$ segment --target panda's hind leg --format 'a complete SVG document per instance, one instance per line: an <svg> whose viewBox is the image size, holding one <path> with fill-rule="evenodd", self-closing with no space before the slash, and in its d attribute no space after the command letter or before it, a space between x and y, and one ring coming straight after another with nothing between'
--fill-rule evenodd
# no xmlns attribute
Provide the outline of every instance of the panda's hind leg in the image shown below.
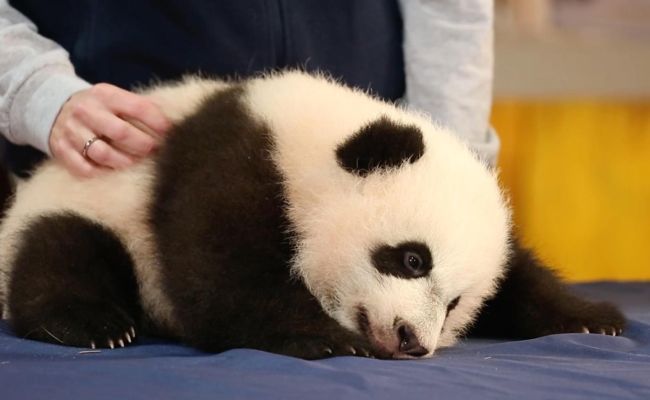
<svg viewBox="0 0 650 400"><path fill-rule="evenodd" d="M605 302L593 302L574 295L550 268L541 263L530 250L523 248L515 241L507 272L496 295L486 303L471 331L471 335L478 336L528 339L545 335L560 333L592 333L616 336L621 334L625 326L625 317L615 305Z"/></svg>
<svg viewBox="0 0 650 400"><path fill-rule="evenodd" d="M38 217L23 230L16 248L9 284L9 296L7 300L11 324L17 335L27 338L78 347L121 347L133 342L140 312L139 300L132 259L120 240L113 232L99 224L74 214L65 213Z"/></svg>

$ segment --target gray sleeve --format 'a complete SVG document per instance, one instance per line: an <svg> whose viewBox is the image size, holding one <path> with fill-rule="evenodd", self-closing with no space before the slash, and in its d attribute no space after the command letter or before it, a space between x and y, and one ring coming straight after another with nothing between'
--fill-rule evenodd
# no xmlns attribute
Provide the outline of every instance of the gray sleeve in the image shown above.
<svg viewBox="0 0 650 400"><path fill-rule="evenodd" d="M52 41L39 35L34 24L8 4L7 0L0 0L0 132L10 141L17 144L28 144L50 155L48 142L50 131L58 112L67 99L74 93L91 85L76 76L67 52L61 47Z"/></svg>
<svg viewBox="0 0 650 400"><path fill-rule="evenodd" d="M493 63L493 0L399 0L404 24L404 52L406 79L406 94L405 99L409 106L428 113L435 120L452 129L484 158L493 164L499 150L499 141L493 130L489 127L492 93Z"/></svg>

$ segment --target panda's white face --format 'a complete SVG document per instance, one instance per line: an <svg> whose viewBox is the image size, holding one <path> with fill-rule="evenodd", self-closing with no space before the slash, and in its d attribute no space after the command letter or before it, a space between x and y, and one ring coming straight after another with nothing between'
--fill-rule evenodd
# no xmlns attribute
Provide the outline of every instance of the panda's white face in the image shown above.
<svg viewBox="0 0 650 400"><path fill-rule="evenodd" d="M474 317L502 274L508 253L509 212L497 183L496 176L451 134L428 120L327 81L296 74L283 76L281 89L273 90L273 81L266 80L259 90L254 82L250 88L251 109L258 111L274 133L276 163L284 175L289 217L293 225L298 244L293 271L302 278L328 314L348 329L366 335L378 353L388 357L405 358L432 355L437 347L450 345ZM309 96L316 90L319 96Z"/></svg>
<svg viewBox="0 0 650 400"><path fill-rule="evenodd" d="M348 329L367 335L377 351L395 358L431 355L437 347L452 344L458 334L472 320L484 298L493 291L496 279L501 275L507 252L508 215L495 183L487 172L482 177L464 176L461 169L457 181L443 175L454 169L439 174L429 170L432 163L423 156L418 162L383 172L375 172L329 194L309 222L311 235L303 238L297 261L301 274L328 313Z"/></svg>

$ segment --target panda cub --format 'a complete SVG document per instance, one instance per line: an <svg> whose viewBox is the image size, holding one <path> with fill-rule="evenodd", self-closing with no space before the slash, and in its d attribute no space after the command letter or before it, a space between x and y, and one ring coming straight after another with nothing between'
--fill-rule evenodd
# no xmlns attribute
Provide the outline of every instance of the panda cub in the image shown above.
<svg viewBox="0 0 650 400"><path fill-rule="evenodd" d="M245 347L310 359L339 355L355 355L402 359L431 356L438 347L452 345L461 334L522 338L565 332L620 334L625 320L613 305L591 303L571 295L556 277L512 238L509 210L494 173L448 131L425 118L320 77L298 72L286 72L238 82L225 82L195 78L150 89L147 93L175 123L159 153L128 170L111 171L87 180L73 178L57 162L46 161L17 191L0 229L0 304L17 336L78 347L111 348L129 345L141 334L166 336L209 352Z"/></svg>

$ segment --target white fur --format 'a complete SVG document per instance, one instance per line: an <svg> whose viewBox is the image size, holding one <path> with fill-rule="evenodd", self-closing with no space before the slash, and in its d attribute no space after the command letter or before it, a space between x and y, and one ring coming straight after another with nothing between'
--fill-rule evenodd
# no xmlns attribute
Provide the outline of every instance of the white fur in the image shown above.
<svg viewBox="0 0 650 400"><path fill-rule="evenodd" d="M290 218L300 240L294 271L301 276L328 313L349 329L357 330L355 313L359 304L368 309L371 325L377 332L391 331L395 317L415 325L420 343L433 351L437 345L451 345L457 335L475 316L484 299L494 291L497 278L501 276L507 256L510 216L494 173L449 132L423 117L373 99L361 92L343 88L325 79L316 79L301 73L292 73L253 81L249 86L248 101L251 110L260 115L276 135L277 152L273 156L286 179ZM424 156L413 164L383 173L374 173L364 178L353 175L339 168L333 150L359 128L384 115L398 123L417 126L423 131L426 149ZM430 245L435 265L429 279L406 280L383 276L371 265L370 252L374 246L385 243L390 245L409 240L420 240ZM448 302L461 295L460 303L447 320L444 333L440 336Z"/></svg>
<svg viewBox="0 0 650 400"><path fill-rule="evenodd" d="M325 78L316 78L300 72L291 72L254 79L246 84L246 102L252 113L269 126L276 143L272 158L284 176L290 217L299 243L292 271L303 280L329 314L347 328L357 331L356 312L359 306L367 308L373 338L384 344L394 333L393 321L398 318L412 324L422 345L433 351L437 346L453 344L457 333L473 319L484 299L493 292L506 260L510 216L494 174L449 132L425 118L370 98L364 93L347 89ZM130 170L108 173L92 180L76 180L55 163L47 163L30 181L18 188L15 204L8 214L0 230L0 282L0 303L7 297L6 281L20 229L33 217L64 209L71 210L108 226L120 236L133 254L145 310L156 320L173 329L175 325L173 311L161 288L157 271L159 265L151 242L152 236L144 214L151 196L152 163L145 162ZM351 174L337 166L335 147L364 125L385 115L395 122L418 126L424 134L426 152L416 163L362 178ZM430 277L406 280L380 274L370 261L371 249L382 244L392 245L409 240L422 241L430 247L434 262ZM190 78L179 84L157 87L148 93L174 121L179 121L192 112L206 95L227 86L224 82ZM445 319L447 304L457 296L462 296L459 306Z"/></svg>

